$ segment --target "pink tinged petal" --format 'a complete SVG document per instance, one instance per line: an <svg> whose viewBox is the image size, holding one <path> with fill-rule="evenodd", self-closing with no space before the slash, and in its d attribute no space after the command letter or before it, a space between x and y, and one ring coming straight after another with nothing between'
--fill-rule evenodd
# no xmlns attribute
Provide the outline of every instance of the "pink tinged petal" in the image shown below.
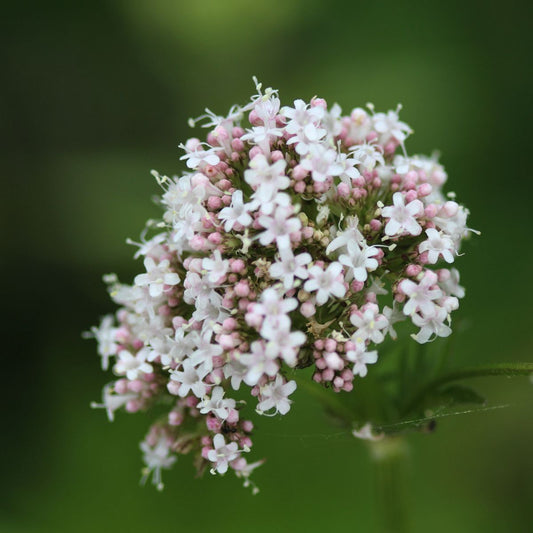
<svg viewBox="0 0 533 533"><path fill-rule="evenodd" d="M312 278L305 282L304 287L304 289L308 292L312 292L318 289L319 286L316 278Z"/></svg>
<svg viewBox="0 0 533 533"><path fill-rule="evenodd" d="M322 305L327 302L329 294L327 290L321 289L317 292L316 298L317 304Z"/></svg>
<svg viewBox="0 0 533 533"><path fill-rule="evenodd" d="M419 235L422 231L422 228L414 218L408 218L403 224L404 227L406 231L410 233L411 235L415 236Z"/></svg>
<svg viewBox="0 0 533 533"><path fill-rule="evenodd" d="M403 313L408 316L413 314L416 310L417 306L414 300L410 299L405 305L403 308Z"/></svg>
<svg viewBox="0 0 533 533"><path fill-rule="evenodd" d="M281 387L284 394L288 396L294 392L297 388L297 385L295 381L291 380Z"/></svg>
<svg viewBox="0 0 533 533"><path fill-rule="evenodd" d="M157 298L162 295L163 291L163 287L162 284L158 283L151 283L149 287L149 293L152 298Z"/></svg>
<svg viewBox="0 0 533 533"><path fill-rule="evenodd" d="M179 283L180 279L177 273L166 273L164 277L164 283L167 285L175 285Z"/></svg>
<svg viewBox="0 0 533 533"><path fill-rule="evenodd" d="M442 255L445 261L449 263L453 263L454 262L454 258L450 250L446 249L444 251L443 249Z"/></svg>
<svg viewBox="0 0 533 533"><path fill-rule="evenodd" d="M346 293L346 289L344 285L341 283L335 283L331 288L331 293L335 296L339 298L340 298L344 297Z"/></svg>
<svg viewBox="0 0 533 533"><path fill-rule="evenodd" d="M353 270L354 277L357 281L361 282L365 282L368 277L367 270L362 267L358 267L354 269Z"/></svg>
<svg viewBox="0 0 533 533"><path fill-rule="evenodd" d="M415 199L406 206L407 211L413 216L420 215L424 212L424 207L421 201L417 199Z"/></svg>
<svg viewBox="0 0 533 533"><path fill-rule="evenodd" d="M391 218L385 227L385 234L389 236L393 236L397 234L401 228L401 224L394 219Z"/></svg>

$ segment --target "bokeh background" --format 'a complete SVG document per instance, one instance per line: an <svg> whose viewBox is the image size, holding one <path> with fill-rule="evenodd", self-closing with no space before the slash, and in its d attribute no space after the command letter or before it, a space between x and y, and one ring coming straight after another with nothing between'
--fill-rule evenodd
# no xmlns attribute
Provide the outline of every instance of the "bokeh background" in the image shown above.
<svg viewBox="0 0 533 533"><path fill-rule="evenodd" d="M327 424L315 400L298 391L290 417L262 420L254 444L256 457L268 456L268 463L254 476L262 491L254 497L234 477L194 479L191 462L184 458L165 476L166 492L138 486L141 465L138 444L149 424L144 415L121 415L110 425L103 412L88 409L110 377L101 373L93 341L82 341L80 334L112 309L100 276L113 270L125 281L140 271L124 238L137 236L147 218L159 216L150 199L158 190L148 170L175 173L182 169L177 144L190 136L185 119L201 114L205 105L222 114L234 103L245 103L253 92L252 75L279 89L283 103L317 94L350 110L371 100L381 110L404 104L402 116L417 132L408 142L409 153L439 151L450 176L449 186L472 211L470 223L484 234L471 240L459 262L467 294L458 315L464 325L456 334L454 359L461 364L532 359L531 312L532 179L531 174L531 31L526 2L437 2L277 0L251 2L244 0L131 0L76 2L10 2L2 7L0 110L2 134L2 281L4 320L2 468L0 532L28 532L255 531L377 531L377 515L371 465L364 445ZM490 405L508 407L442 419L436 433L411 437L411 473L405 487L411 506L413 532L531 532L533 453L533 386L527 379L477 380Z"/></svg>

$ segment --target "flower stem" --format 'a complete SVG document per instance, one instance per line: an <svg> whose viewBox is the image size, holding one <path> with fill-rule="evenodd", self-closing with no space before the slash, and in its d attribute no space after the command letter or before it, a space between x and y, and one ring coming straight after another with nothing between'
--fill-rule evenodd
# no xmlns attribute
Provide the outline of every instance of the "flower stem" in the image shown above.
<svg viewBox="0 0 533 533"><path fill-rule="evenodd" d="M408 518L409 500L408 496L409 492L406 487L408 450L406 441L400 437L387 437L381 440L370 443L370 452L374 463L377 512L383 533L406 533L411 530Z"/></svg>

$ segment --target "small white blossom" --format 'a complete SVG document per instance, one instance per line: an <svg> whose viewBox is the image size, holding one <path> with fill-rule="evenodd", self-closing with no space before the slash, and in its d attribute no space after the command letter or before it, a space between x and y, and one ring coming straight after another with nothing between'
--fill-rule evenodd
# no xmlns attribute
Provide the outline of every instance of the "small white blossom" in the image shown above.
<svg viewBox="0 0 533 533"><path fill-rule="evenodd" d="M234 409L236 404L234 399L229 398L224 400L224 389L218 385L212 391L210 397L206 396L197 405L197 407L203 415L211 412L215 414L219 419L223 420L227 419L230 409Z"/></svg>
<svg viewBox="0 0 533 533"><path fill-rule="evenodd" d="M385 234L389 236L393 236L405 233L416 236L422 232L422 228L415 218L424 214L424 208L422 202L416 199L405 205L404 195L397 191L393 196L393 206L387 206L382 209L382 215L389 219L385 227Z"/></svg>
<svg viewBox="0 0 533 533"><path fill-rule="evenodd" d="M355 437L363 440L378 441L384 438L385 435L382 433L375 434L373 431L372 425L369 423L364 424L359 430L353 429L352 434Z"/></svg>
<svg viewBox="0 0 533 533"><path fill-rule="evenodd" d="M433 228L430 228L425 231L428 237L428 239L419 244L419 250L421 253L428 252L428 261L431 265L436 263L441 255L446 262L451 263L454 261L453 253L455 252L455 247L451 238Z"/></svg>
<svg viewBox="0 0 533 533"><path fill-rule="evenodd" d="M176 456L170 455L171 451L169 447L168 441L165 437L161 437L156 444L152 447L145 441L140 443L140 447L143 453L143 460L146 465L146 471L142 481L144 483L151 472L152 474L152 482L160 491L164 488L161 477L161 469L168 469L174 464L177 459Z"/></svg>
<svg viewBox="0 0 533 533"><path fill-rule="evenodd" d="M331 148L326 147L321 144L311 144L308 149L308 156L300 161L300 165L305 169L310 172L313 180L317 182L323 182L329 177L339 176L343 172L344 168L337 160L337 151Z"/></svg>
<svg viewBox="0 0 533 533"><path fill-rule="evenodd" d="M92 327L90 332L87 336L92 336L96 339L98 348L98 353L101 357L102 370L107 370L109 366L109 358L117 353L118 345L115 339L117 330L114 326L114 320L112 315L108 315L103 317L98 328L96 327Z"/></svg>
<svg viewBox="0 0 533 533"><path fill-rule="evenodd" d="M395 112L391 110L386 113L377 113L372 117L374 129L380 136L379 142L385 144L392 139L396 140L400 143L404 142L411 130L409 126L403 122L400 121L398 114L401 107L400 105Z"/></svg>
<svg viewBox="0 0 533 533"><path fill-rule="evenodd" d="M177 273L170 271L170 264L167 259L160 261L157 265L152 258L148 257L144 261L144 263L147 273L136 276L135 283L138 287L148 286L150 295L152 298L156 298L162 295L165 286L171 286L176 285L181 281Z"/></svg>
<svg viewBox="0 0 533 533"><path fill-rule="evenodd" d="M202 261L202 268L208 272L208 282L215 284L222 278L226 275L229 267L229 260L223 259L219 250L215 250L213 254L212 258L204 258Z"/></svg>
<svg viewBox="0 0 533 533"><path fill-rule="evenodd" d="M417 311L421 311L424 315L429 316L433 314L435 305L434 300L442 297L444 293L436 286L437 280L437 276L432 272L426 271L425 275L418 284L408 279L401 280L399 287L409 299L402 310L405 315L411 315Z"/></svg>
<svg viewBox="0 0 533 533"><path fill-rule="evenodd" d="M286 331L281 328L267 328L264 335L267 341L266 348L266 352L273 358L279 357L285 361L289 366L293 367L296 365L299 348L307 339L306 335L300 331Z"/></svg>
<svg viewBox="0 0 533 533"><path fill-rule="evenodd" d="M129 352L130 351L122 350L118 356L118 360L113 369L116 374L121 375L126 375L129 380L134 380L139 378L143 374L152 372L153 368L150 364L146 362L147 350L141 349L134 355Z"/></svg>
<svg viewBox="0 0 533 533"><path fill-rule="evenodd" d="M454 268L449 270L449 277L447 280L440 283L439 284L446 293L457 297L458 298L463 298L465 295L465 291L464 287L459 284L460 279L460 275L458 270Z"/></svg>
<svg viewBox="0 0 533 533"><path fill-rule="evenodd" d="M251 353L241 355L240 362L247 367L247 371L243 379L246 384L250 386L256 385L261 377L265 374L272 377L278 372L279 366L276 361L277 355L267 351L265 343L261 341L254 341L251 346Z"/></svg>
<svg viewBox="0 0 533 533"><path fill-rule="evenodd" d="M285 382L281 375L277 375L275 381L268 383L261 388L260 393L260 401L257 407L257 411L262 414L271 410L274 409L276 414L277 413L284 415L289 411L292 401L288 399L288 396L294 392L297 387L295 381Z"/></svg>
<svg viewBox="0 0 533 533"><path fill-rule="evenodd" d="M218 156L215 154L213 149L205 150L199 142L193 145L188 142L188 146L181 144L180 147L186 151L186 154L180 157L180 160L185 160L188 168L194 169L201 168L207 164L213 166L218 164L220 160Z"/></svg>
<svg viewBox="0 0 533 533"><path fill-rule="evenodd" d="M244 176L245 180L255 191L253 198L262 203L270 202L275 197L279 190L285 189L290 185L290 180L285 174L286 163L284 159L275 162L271 165L263 154L258 154L250 163L250 168L244 172Z"/></svg>
<svg viewBox="0 0 533 533"><path fill-rule="evenodd" d="M365 143L353 146L350 149L352 159L356 161L358 165L360 165L363 170L370 171L374 169L378 165L384 165L384 160L380 146L372 143Z"/></svg>
<svg viewBox="0 0 533 533"><path fill-rule="evenodd" d="M275 241L279 250L290 248L290 234L298 231L301 227L301 223L300 219L294 217L290 218L290 212L286 209L282 207L278 207L272 216L259 216L258 221L265 230L259 236L260 243L265 246Z"/></svg>
<svg viewBox="0 0 533 533"><path fill-rule="evenodd" d="M355 215L346 218L346 227L344 231L338 232L336 236L329 244L326 249L326 254L330 254L334 251L339 249L348 251L347 250L348 245L353 243L358 244L366 243L364 238L359 228L359 222L358 217Z"/></svg>
<svg viewBox="0 0 533 533"><path fill-rule="evenodd" d="M421 344L428 342L434 334L437 337L448 337L452 331L448 325L444 323L448 315L446 309L438 306L433 306L432 312L424 315L420 315L416 313L411 316L413 323L417 326L421 328L417 334L412 337Z"/></svg>
<svg viewBox="0 0 533 533"><path fill-rule="evenodd" d="M295 277L305 280L309 277L308 270L304 267L312 261L310 254L304 253L294 256L290 249L282 249L279 254L281 258L270 266L270 274L272 278L281 280L283 282L285 290L293 289Z"/></svg>
<svg viewBox="0 0 533 533"><path fill-rule="evenodd" d="M405 316L401 310L397 306L397 302L393 300L393 304L392 308L384 306L383 310L383 314L388 322L388 326L386 330L386 334L387 332L393 340L396 340L398 336L394 328L394 324L403 321L405 318Z"/></svg>
<svg viewBox="0 0 533 533"><path fill-rule="evenodd" d="M188 395L190 391L198 398L204 398L206 391L206 386L202 379L207 375L208 372L202 364L196 369L191 359L185 359L181 366L182 370L175 370L170 372L170 377L172 381L176 381L179 385L178 394L180 397L184 397Z"/></svg>
<svg viewBox="0 0 533 533"><path fill-rule="evenodd" d="M352 339L355 343L362 343L369 340L377 344L383 342L384 338L383 330L387 328L389 324L387 319L384 315L380 314L378 306L374 304L367 304L363 307L363 311L357 312L350 316L350 321L357 329Z"/></svg>
<svg viewBox="0 0 533 533"><path fill-rule="evenodd" d="M366 365L376 363L378 358L378 351L372 351L368 352L363 350L361 351L351 351L347 352L346 356L349 360L354 362L353 370L353 374L361 377L365 377L368 371Z"/></svg>
<svg viewBox="0 0 533 533"><path fill-rule="evenodd" d="M343 254L339 256L339 262L347 267L347 281L349 281L353 278L360 282L366 281L368 277L368 272L371 272L377 269L378 265L378 261L373 257L379 253L378 247L372 246L363 246L361 249L355 242L350 246L348 246L348 254Z"/></svg>
<svg viewBox="0 0 533 533"><path fill-rule="evenodd" d="M225 443L224 436L221 434L216 434L213 439L213 443L214 449L210 450L207 455L208 460L216 464L212 473L216 472L223 474L227 472L228 468L228 463L232 461L238 457L238 446L236 442Z"/></svg>
<svg viewBox="0 0 533 533"><path fill-rule="evenodd" d="M316 265L309 268L310 279L305 282L304 289L309 292L316 292L316 300L319 306L325 304L330 295L341 298L346 294L346 289L343 282L341 274L342 270L342 265L338 262L333 262L324 270L320 267Z"/></svg>
<svg viewBox="0 0 533 533"><path fill-rule="evenodd" d="M222 209L218 215L219 219L224 222L224 230L227 232L231 231L237 223L244 227L248 227L252 222L252 218L249 213L252 209L252 205L243 203L243 193L241 190L237 190L233 193L231 205Z"/></svg>
<svg viewBox="0 0 533 533"><path fill-rule="evenodd" d="M114 412L125 405L131 400L137 398L137 394L133 393L118 394L114 392L112 384L104 385L102 396L102 405L95 402L91 402L91 408L105 408L108 419L111 423L114 419Z"/></svg>

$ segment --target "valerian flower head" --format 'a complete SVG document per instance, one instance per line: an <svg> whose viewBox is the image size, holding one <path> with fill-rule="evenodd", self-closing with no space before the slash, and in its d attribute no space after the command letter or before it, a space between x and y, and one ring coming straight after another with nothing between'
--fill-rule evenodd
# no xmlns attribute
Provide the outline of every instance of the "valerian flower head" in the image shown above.
<svg viewBox="0 0 533 533"><path fill-rule="evenodd" d="M169 177L152 172L162 190L159 203L163 211L160 220L148 222L134 256L144 262L132 285L120 284L115 276L106 276L111 296L120 307L116 314L105 317L88 335L96 338L103 371L111 367L117 379L105 386L101 405L111 421L118 410L165 412L151 427L141 447L146 465L144 476L161 488L161 470L171 468L178 455L193 454L198 470L222 474L232 470L250 486L249 474L263 462L245 459L252 447L250 411L267 416L284 416L291 410L301 368L313 366L312 380L336 393L348 392L377 367L380 344L399 337L394 325L407 320L412 330L405 340L423 343L451 334L451 315L464 295L457 269L448 266L460 256L459 247L466 234L468 210L441 191L448 176L435 157L407 156L405 142L412 131L399 117L400 108L383 113L357 107L348 113L318 97L282 106L277 90L265 88L256 80L256 93L245 106L233 106L226 116L208 111L190 124L202 123L208 134L182 143L184 168L179 176ZM360 438L374 438L369 425L353 431Z"/></svg>

